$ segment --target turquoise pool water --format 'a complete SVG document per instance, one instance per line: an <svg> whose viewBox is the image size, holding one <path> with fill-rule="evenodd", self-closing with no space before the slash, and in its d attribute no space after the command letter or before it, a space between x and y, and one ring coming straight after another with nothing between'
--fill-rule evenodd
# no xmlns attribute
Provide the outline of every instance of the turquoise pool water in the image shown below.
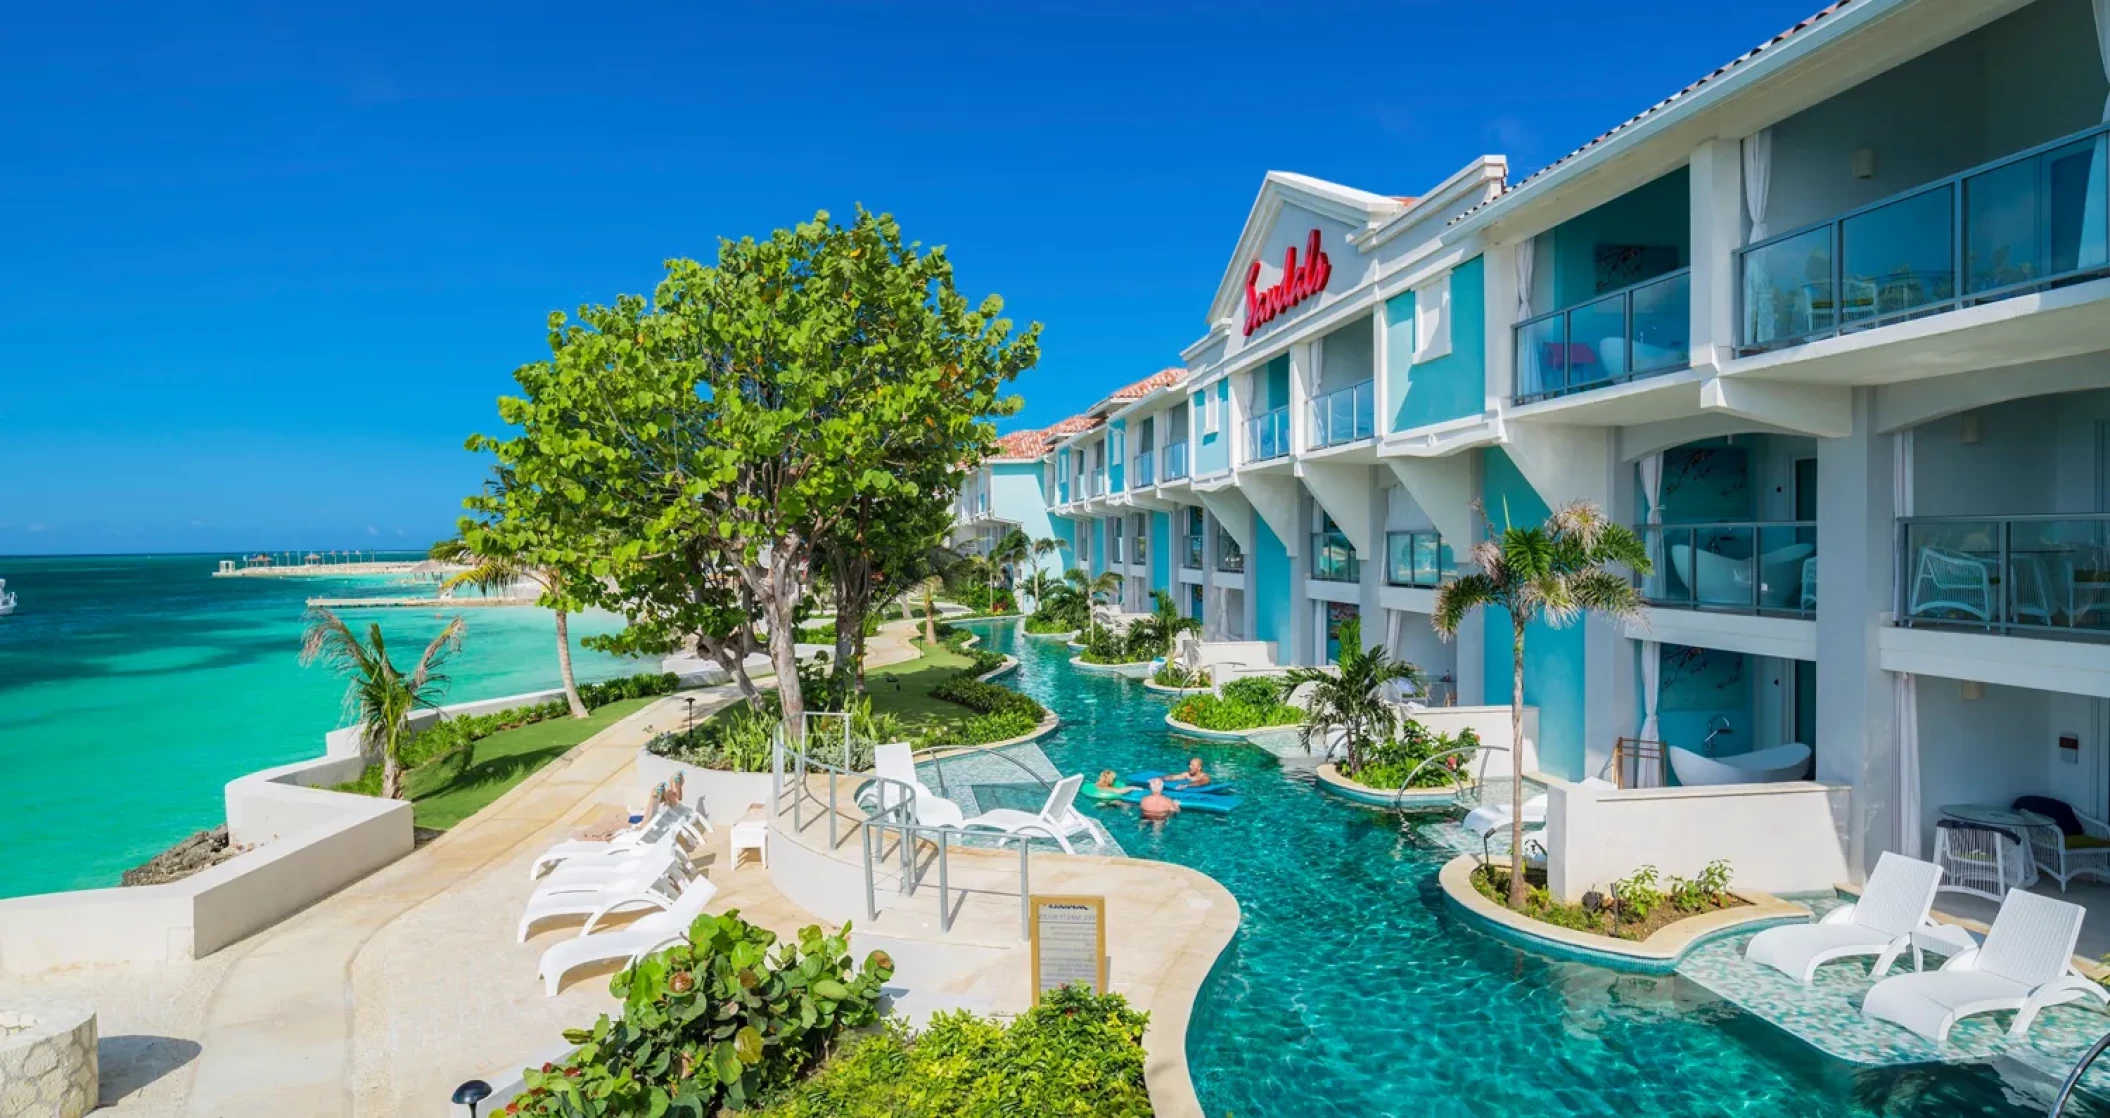
<svg viewBox="0 0 2110 1118"><path fill-rule="evenodd" d="M1554 962L1462 926L1447 912L1434 875L1449 853L1417 838L1399 815L1352 806L1316 790L1310 778L1255 747L1204 744L1171 737L1161 720L1170 703L1135 683L1074 671L1059 643L1024 640L1013 625L980 626L991 645L1024 661L1014 684L1059 712L1067 724L1042 747L1063 772L1175 768L1196 753L1239 783L1246 804L1228 817L1179 817L1158 831L1114 810L1102 816L1129 854L1187 864L1223 882L1243 906L1243 925L1204 986L1189 1026L1188 1053L1200 1100L1211 1118L1424 1116L1739 1115L1854 1116L2043 1114L2021 1069L1989 1066L1864 1070L1830 1059L1684 978L1629 976L1589 965Z"/></svg>
<svg viewBox="0 0 2110 1118"><path fill-rule="evenodd" d="M324 732L341 725L342 684L321 667L304 669L297 664L304 602L310 596L374 596L430 593L377 578L214 579L216 556L0 558L0 576L20 598L16 614L0 619L0 767L9 809L0 816L0 897L116 884L119 874L185 835L223 820L222 785L242 773L320 754ZM451 663L450 701L490 698L555 686L558 679L550 614L534 608L464 610L468 628L463 653ZM345 613L352 624L380 620L400 663L414 657L443 622L431 610L375 609ZM578 651L581 679L603 679L646 669L630 661ZM571 622L573 639L620 627L615 618L591 615Z"/></svg>

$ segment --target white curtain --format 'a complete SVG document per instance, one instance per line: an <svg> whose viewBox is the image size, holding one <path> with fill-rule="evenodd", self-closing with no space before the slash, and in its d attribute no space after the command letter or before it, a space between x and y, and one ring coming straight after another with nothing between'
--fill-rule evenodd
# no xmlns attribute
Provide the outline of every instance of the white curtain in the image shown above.
<svg viewBox="0 0 2110 1118"><path fill-rule="evenodd" d="M1660 741L1658 715L1660 692L1660 643L1653 641L1642 641L1640 647L1640 666L1643 706L1643 719L1638 737L1645 741ZM1638 759L1635 764L1636 772L1636 787L1654 787L1661 783L1662 765L1644 765Z"/></svg>
<svg viewBox="0 0 2110 1118"><path fill-rule="evenodd" d="M1894 457L1893 516L1899 518L1915 516L1914 455L1914 431L1908 428L1893 435Z"/></svg>
<svg viewBox="0 0 2110 1118"><path fill-rule="evenodd" d="M1763 129L1744 139L1742 146L1742 164L1746 205L1751 221L1750 232L1746 243L1755 243L1764 240L1768 234L1767 215L1771 168L1771 129ZM2110 0L2098 0L2099 5Z"/></svg>
<svg viewBox="0 0 2110 1118"><path fill-rule="evenodd" d="M1533 317L1532 300L1535 266L1535 238L1526 238L1514 248L1514 265L1517 293L1516 322L1521 323ZM1518 395L1539 391L1542 385L1538 354L1534 346L1518 346L1517 353L1516 383Z"/></svg>
<svg viewBox="0 0 2110 1118"><path fill-rule="evenodd" d="M1898 851L1906 857L1921 857L1920 759L1915 676L1909 673L1899 673L1894 676L1894 691L1899 790L1897 801L1898 823Z"/></svg>
<svg viewBox="0 0 2110 1118"><path fill-rule="evenodd" d="M2106 79L2110 79L2110 0L2093 0L2094 21L2099 53ZM2110 121L2110 98L2106 98L2103 114L2104 121Z"/></svg>
<svg viewBox="0 0 2110 1118"><path fill-rule="evenodd" d="M1661 494L1662 475L1664 458L1660 451L1644 457L1637 464L1643 499L1645 524L1651 528L1659 528L1662 523ZM1657 571L1652 577L1656 586L1667 585L1667 574L1662 570L1665 554L1662 544L1662 533L1658 530L1647 533L1646 541L1652 563Z"/></svg>
<svg viewBox="0 0 2110 1118"><path fill-rule="evenodd" d="M1393 609L1386 609L1386 630L1384 647L1388 654L1397 657L1401 655L1399 644L1404 625L1405 615L1404 611Z"/></svg>

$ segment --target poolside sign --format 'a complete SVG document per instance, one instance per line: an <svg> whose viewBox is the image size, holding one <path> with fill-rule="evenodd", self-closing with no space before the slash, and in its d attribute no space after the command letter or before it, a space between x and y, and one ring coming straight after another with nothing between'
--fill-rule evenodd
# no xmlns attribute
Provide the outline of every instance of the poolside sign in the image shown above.
<svg viewBox="0 0 2110 1118"><path fill-rule="evenodd" d="M1038 1005L1042 994L1069 985L1088 985L1098 994L1106 993L1105 904L1104 896L1054 895L1032 895L1029 899L1033 1004Z"/></svg>

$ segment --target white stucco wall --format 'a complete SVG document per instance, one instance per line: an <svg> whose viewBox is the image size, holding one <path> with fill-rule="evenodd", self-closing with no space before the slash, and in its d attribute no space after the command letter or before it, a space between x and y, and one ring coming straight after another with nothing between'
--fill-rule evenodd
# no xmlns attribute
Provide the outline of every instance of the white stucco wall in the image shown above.
<svg viewBox="0 0 2110 1118"><path fill-rule="evenodd" d="M1562 901L1575 901L1592 888L1600 889L1648 864L1661 874L1692 877L1714 860L1727 860L1732 871L1732 885L1776 894L1823 891L1849 879L1846 826L1853 795L1848 788L1803 782L1686 788L1603 790L1551 779L1549 783L1545 846L1549 851L1549 888Z"/></svg>

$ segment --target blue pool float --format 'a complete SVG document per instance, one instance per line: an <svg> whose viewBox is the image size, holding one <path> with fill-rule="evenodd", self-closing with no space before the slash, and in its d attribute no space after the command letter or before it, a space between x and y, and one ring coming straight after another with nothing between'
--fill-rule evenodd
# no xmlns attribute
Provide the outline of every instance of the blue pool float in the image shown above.
<svg viewBox="0 0 2110 1118"><path fill-rule="evenodd" d="M1196 812L1216 814L1227 814L1242 805L1242 797L1233 794L1211 793L1205 790L1190 792L1168 789L1165 794L1179 804L1182 812ZM1135 789L1118 798L1123 802L1139 804L1148 793L1143 789Z"/></svg>
<svg viewBox="0 0 2110 1118"><path fill-rule="evenodd" d="M1172 778L1185 774L1148 771L1129 774L1123 778L1123 783L1146 789L1151 779L1163 779L1167 781L1166 792L1176 796L1182 794L1197 796L1227 794L1236 790L1232 782L1214 780L1209 784L1197 789L1190 789L1171 783Z"/></svg>

